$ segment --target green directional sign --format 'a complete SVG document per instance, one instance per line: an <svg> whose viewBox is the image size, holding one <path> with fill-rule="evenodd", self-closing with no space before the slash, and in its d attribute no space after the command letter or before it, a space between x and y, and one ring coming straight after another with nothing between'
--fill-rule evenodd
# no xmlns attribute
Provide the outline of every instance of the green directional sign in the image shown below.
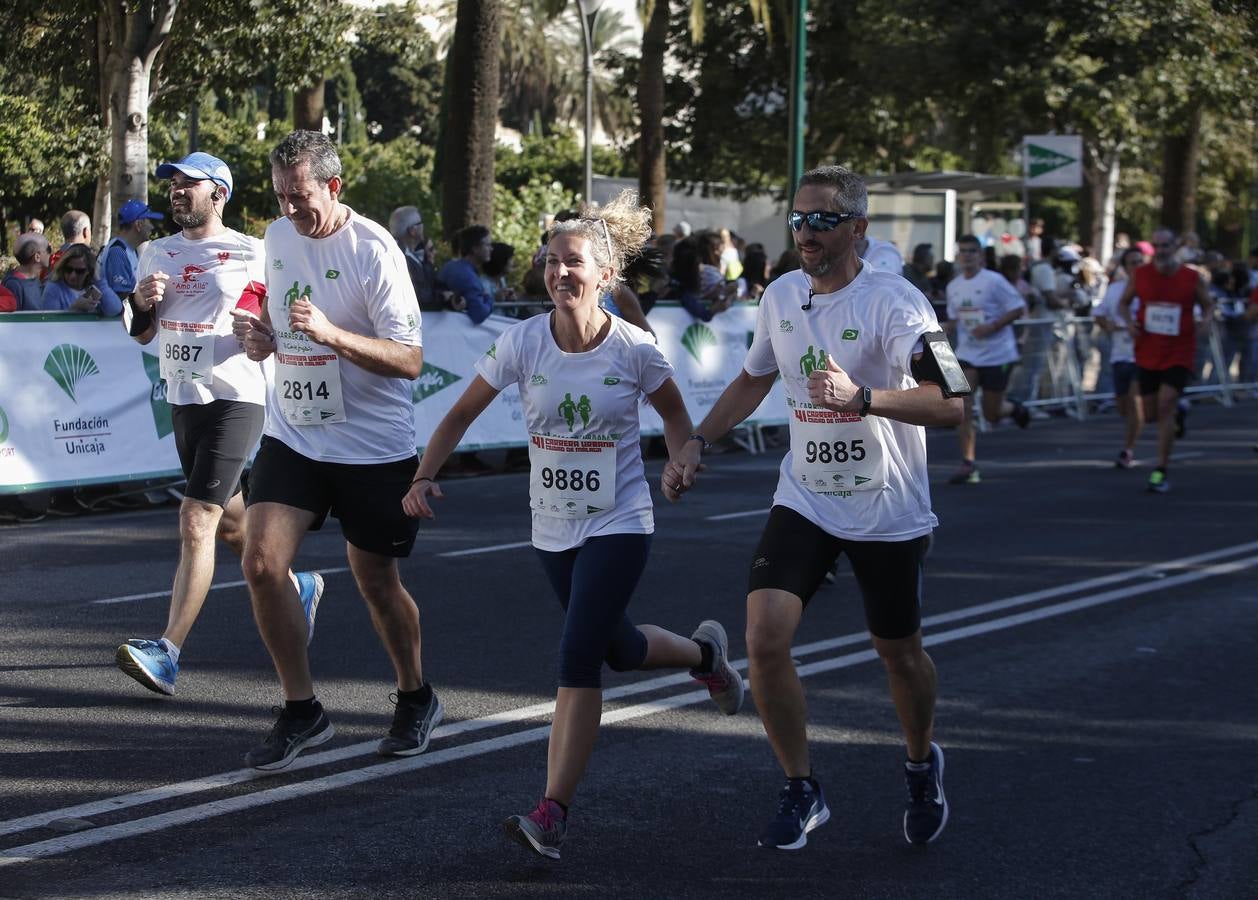
<svg viewBox="0 0 1258 900"><path fill-rule="evenodd" d="M1078 187L1082 185L1082 139L1077 135L1026 135L1023 142L1025 183L1027 187Z"/></svg>
<svg viewBox="0 0 1258 900"><path fill-rule="evenodd" d="M1029 143L1027 149L1029 160L1029 174L1033 179L1076 162L1078 160L1044 147Z"/></svg>

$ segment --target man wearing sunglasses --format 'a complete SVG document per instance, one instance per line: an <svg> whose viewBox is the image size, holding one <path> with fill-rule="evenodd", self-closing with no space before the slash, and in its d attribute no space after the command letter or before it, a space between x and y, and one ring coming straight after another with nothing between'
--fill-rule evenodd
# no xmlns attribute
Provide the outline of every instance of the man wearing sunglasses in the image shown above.
<svg viewBox="0 0 1258 900"><path fill-rule="evenodd" d="M759 836L760 846L796 850L830 814L810 759L803 689L791 657L791 646L806 606L840 553L848 555L860 589L874 646L884 664L907 746L905 772L910 798L901 826L909 843L929 843L941 834L949 813L942 786L943 753L933 740L936 670L921 644L920 605L924 556L937 520L930 508L924 425L958 425L962 412L963 379L926 297L899 274L876 270L856 254L868 224L866 187L858 176L839 166L826 166L803 175L788 220L804 267L770 283L761 300L755 333L741 372L729 385L676 461L668 463L664 476L666 489L682 493L694 484L702 450L754 412L780 374L786 391L792 446L783 461L770 515L750 566L747 635L751 685L772 748L786 776L776 812Z"/></svg>

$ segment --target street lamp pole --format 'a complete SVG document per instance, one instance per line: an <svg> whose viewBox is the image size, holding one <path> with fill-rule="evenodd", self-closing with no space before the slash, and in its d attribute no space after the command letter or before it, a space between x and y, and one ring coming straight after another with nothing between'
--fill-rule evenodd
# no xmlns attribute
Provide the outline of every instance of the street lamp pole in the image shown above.
<svg viewBox="0 0 1258 900"><path fill-rule="evenodd" d="M584 44L584 64L583 68L585 96L584 151L584 173L583 198L586 203L592 202L592 145L593 121L593 33L598 12L604 0L578 0L578 11L581 19L582 33Z"/></svg>

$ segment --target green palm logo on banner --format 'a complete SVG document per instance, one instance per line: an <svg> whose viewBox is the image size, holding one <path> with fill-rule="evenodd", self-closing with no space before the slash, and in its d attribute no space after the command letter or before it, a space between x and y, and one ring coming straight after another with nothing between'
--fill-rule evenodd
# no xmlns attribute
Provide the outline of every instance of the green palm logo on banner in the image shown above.
<svg viewBox="0 0 1258 900"><path fill-rule="evenodd" d="M685 330L681 339L681 343L697 362L702 362L702 353L706 348L716 346L718 342L717 338L710 328L700 323L694 323Z"/></svg>
<svg viewBox="0 0 1258 900"><path fill-rule="evenodd" d="M7 440L10 427L8 418L4 409L0 406L0 444L4 444Z"/></svg>
<svg viewBox="0 0 1258 900"><path fill-rule="evenodd" d="M54 347L45 360L43 368L64 391L71 400L77 403L75 387L83 378L100 374L100 370L91 355L84 348L67 343Z"/></svg>
<svg viewBox="0 0 1258 900"><path fill-rule="evenodd" d="M160 362L157 356L142 351L141 355L146 375L151 384L150 399L150 405L155 427L159 440L173 432L173 424L171 410L166 398L166 384L160 375Z"/></svg>
<svg viewBox="0 0 1258 900"><path fill-rule="evenodd" d="M418 403L460 380L461 376L424 362L421 372L413 384L412 391L412 403Z"/></svg>

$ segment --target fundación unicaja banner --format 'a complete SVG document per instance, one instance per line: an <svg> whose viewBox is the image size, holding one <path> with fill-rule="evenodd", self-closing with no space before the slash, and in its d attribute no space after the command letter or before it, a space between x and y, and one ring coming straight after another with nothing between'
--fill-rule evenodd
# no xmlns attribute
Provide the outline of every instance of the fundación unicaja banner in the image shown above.
<svg viewBox="0 0 1258 900"><path fill-rule="evenodd" d="M12 493L42 488L179 476L179 464L156 356L127 337L118 321L102 321L93 316L35 313L0 316L0 493Z"/></svg>

